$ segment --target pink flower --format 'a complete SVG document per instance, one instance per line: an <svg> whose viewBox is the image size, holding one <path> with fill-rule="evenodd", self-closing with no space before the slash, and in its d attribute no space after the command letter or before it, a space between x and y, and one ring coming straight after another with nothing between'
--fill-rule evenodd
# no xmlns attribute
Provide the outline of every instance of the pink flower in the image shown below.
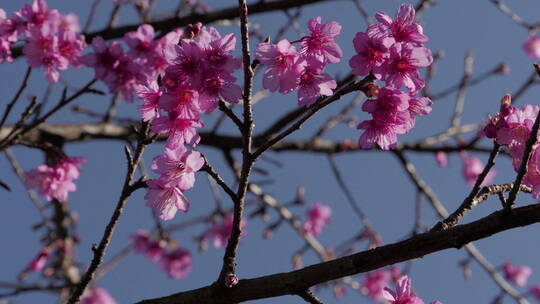
<svg viewBox="0 0 540 304"><path fill-rule="evenodd" d="M379 302L383 301L385 299L383 295L385 286L386 288L389 284L389 281L391 277L391 273L385 269L379 270L367 273L365 277L363 282L360 287L360 292L368 297L374 301Z"/></svg>
<svg viewBox="0 0 540 304"><path fill-rule="evenodd" d="M29 30L34 27L38 28L42 26L46 23L48 23L51 25L57 25L60 15L58 11L54 9L50 10L46 1L44 0L35 0L32 5L25 4L19 12L16 12L14 17L20 25L24 25L25 29Z"/></svg>
<svg viewBox="0 0 540 304"><path fill-rule="evenodd" d="M144 197L147 201L146 205L154 209L156 216L163 220L171 220L175 216L177 211L180 210L186 212L189 210L189 202L179 187L166 187L158 180L151 180L147 182L149 189L147 193Z"/></svg>
<svg viewBox="0 0 540 304"><path fill-rule="evenodd" d="M392 87L385 87L380 89L376 99L366 101L362 107L362 110L371 114L374 119L363 121L356 128L366 130L359 139L359 143L362 148L372 148L376 143L383 150L394 148L397 142L397 135L407 133L414 125L416 115L429 112L430 108L428 103L429 99L420 99L413 101L409 95Z"/></svg>
<svg viewBox="0 0 540 304"><path fill-rule="evenodd" d="M26 173L26 188L38 188L38 190L48 201L55 199L61 202L67 201L68 197L68 192L74 192L77 188L73 181L80 176L81 165L87 161L85 158L62 158L55 167L50 167L46 165L41 165L36 169Z"/></svg>
<svg viewBox="0 0 540 304"><path fill-rule="evenodd" d="M232 33L228 34L221 38L219 34L216 30L217 35L216 39L209 41L209 42L204 49L204 59L208 66L221 71L225 73L231 73L233 72L241 67L241 62L239 59L229 55L234 51L236 43L236 36Z"/></svg>
<svg viewBox="0 0 540 304"><path fill-rule="evenodd" d="M160 175L160 179L162 186L171 187L177 186L184 191L193 187L195 182L195 173L201 169L205 162L205 160L199 152L195 151L188 151L184 146L179 146L175 149L165 148L165 154L155 157L153 161L152 170Z"/></svg>
<svg viewBox="0 0 540 304"><path fill-rule="evenodd" d="M187 86L178 86L173 89L169 89L163 94L159 100L159 104L160 108L168 112L174 112L178 113L178 117L182 119L192 119L196 120L200 119L201 107L199 101L199 96L198 92L188 88ZM213 109L204 108L204 110L214 110L215 106Z"/></svg>
<svg viewBox="0 0 540 304"><path fill-rule="evenodd" d="M532 273L532 269L527 266L517 266L513 265L510 261L506 261L503 266L505 278L518 286L523 287L527 285L527 282Z"/></svg>
<svg viewBox="0 0 540 304"><path fill-rule="evenodd" d="M134 251L138 253L147 255L150 260L154 262L161 260L165 253L165 243L160 241L152 240L149 233L147 231L140 229L133 235L129 237L134 247Z"/></svg>
<svg viewBox="0 0 540 304"><path fill-rule="evenodd" d="M87 46L85 39L83 35L77 34L73 31L61 31L59 34L58 47L58 51L59 55L68 60L71 65L78 67L81 65L81 54Z"/></svg>
<svg viewBox="0 0 540 304"><path fill-rule="evenodd" d="M412 281L409 277L405 275L398 280L395 293L390 288L386 287L384 288L383 297L386 300L391 304L424 304L423 300L416 296L411 289L411 281Z"/></svg>
<svg viewBox="0 0 540 304"><path fill-rule="evenodd" d="M409 44L395 43L390 48L390 57L380 69L382 76L382 80L397 88L404 86L414 94L424 87L425 83L418 70L418 69L427 67L432 64L433 59L431 52L428 48L414 46Z"/></svg>
<svg viewBox="0 0 540 304"><path fill-rule="evenodd" d="M436 153L436 159L439 167L443 168L447 166L448 164L448 157L446 153L441 151L440 151Z"/></svg>
<svg viewBox="0 0 540 304"><path fill-rule="evenodd" d="M256 57L263 64L267 66L263 78L263 87L272 92L278 91L283 94L287 94L293 92L298 86L298 79L303 70L303 65L299 64L300 56L296 49L289 41L284 39L275 44L263 42L264 43L259 43L256 49Z"/></svg>
<svg viewBox="0 0 540 304"><path fill-rule="evenodd" d="M41 250L37 257L36 257L32 260L30 262L27 267L27 269L31 271L38 272L43 268L49 259L51 255L49 249L45 247L45 248L41 249Z"/></svg>
<svg viewBox="0 0 540 304"><path fill-rule="evenodd" d="M330 224L331 220L332 210L330 206L325 205L320 202L316 202L310 206L310 207L307 211L308 220L304 223L303 227L306 233L310 235L319 235L323 229L326 225Z"/></svg>
<svg viewBox="0 0 540 304"><path fill-rule="evenodd" d="M135 234L131 235L129 238L132 243L135 252L140 253L144 253L147 251L148 245L150 239L150 235L147 230L140 229L138 230L137 230Z"/></svg>
<svg viewBox="0 0 540 304"><path fill-rule="evenodd" d="M395 20L386 14L381 12L376 14L376 19L382 24L390 29L394 38L398 42L404 42L417 44L417 45L425 43L428 41L428 37L423 34L423 29L418 23L414 22L415 11L412 5L408 4L402 4L397 13Z"/></svg>
<svg viewBox="0 0 540 304"><path fill-rule="evenodd" d="M473 187L484 168L484 164L479 158L466 155L468 154L462 154L463 164L463 176L471 188ZM491 169L486 176L481 186L488 185L492 183L496 173L494 169Z"/></svg>
<svg viewBox="0 0 540 304"><path fill-rule="evenodd" d="M160 98L163 93L158 86L157 82L154 81L146 86L140 85L135 87L135 93L140 99L144 101L144 104L140 106L140 113L143 121L148 121L156 117L160 116L159 108L159 104Z"/></svg>
<svg viewBox="0 0 540 304"><path fill-rule="evenodd" d="M176 279L182 279L186 278L189 273L193 271L193 268L191 260L191 255L189 251L180 248L165 255L164 258L160 264L160 266L163 270L167 271L169 276Z"/></svg>
<svg viewBox="0 0 540 304"><path fill-rule="evenodd" d="M221 73L215 70L206 70L206 73L202 76L204 77L199 98L201 106L201 108L206 109L206 112L210 112L216 109L220 98L231 103L238 103L242 98L242 89L237 85L232 83L237 79L231 75Z"/></svg>
<svg viewBox="0 0 540 304"><path fill-rule="evenodd" d="M373 24L369 26L366 33L362 32L357 33L353 41L354 46L357 54L350 59L349 64L351 66L353 74L361 76L367 75L371 70L378 79L382 77L380 69L377 69L390 57L389 48L396 42L393 38L388 36L385 29L380 25Z"/></svg>
<svg viewBox="0 0 540 304"><path fill-rule="evenodd" d="M115 93L121 93L126 101L131 102L133 98L133 94L138 84L148 83L147 75L145 69L133 58L125 54L119 42L113 41L108 46L101 37L95 37L92 42L92 46L95 52L84 56L81 61L87 66L94 67L96 78L103 81L108 87L110 92Z"/></svg>
<svg viewBox="0 0 540 304"><path fill-rule="evenodd" d="M530 294L538 301L540 301L540 284L538 284L533 286L532 286L529 291Z"/></svg>
<svg viewBox="0 0 540 304"><path fill-rule="evenodd" d="M528 56L533 59L540 59L540 37L536 36L530 36L529 40L526 41L523 45L523 49Z"/></svg>
<svg viewBox="0 0 540 304"><path fill-rule="evenodd" d="M104 289L99 287L91 287L89 291L83 295L82 302L82 304L117 304L117 303L113 297Z"/></svg>
<svg viewBox="0 0 540 304"><path fill-rule="evenodd" d="M58 70L66 70L69 64L69 60L59 54L58 38L51 24L48 23L38 27L33 27L28 31L27 36L28 41L23 48L23 53L27 58L28 64L32 67L44 67L47 78L51 83L55 83L59 80L60 74Z"/></svg>
<svg viewBox="0 0 540 304"><path fill-rule="evenodd" d="M302 38L301 53L314 58L322 63L338 63L344 55L339 45L334 41L341 31L341 26L338 22L334 21L322 24L322 19L320 16L310 20L308 23L308 27L311 34L312 35Z"/></svg>
<svg viewBox="0 0 540 304"><path fill-rule="evenodd" d="M213 225L210 229L205 232L204 237L205 240L211 240L215 248L220 248L226 245L230 237L232 231L233 223L233 214L229 214L224 216L222 221ZM245 228L248 222L243 218L240 225L242 230L242 237L246 235L247 233Z"/></svg>
<svg viewBox="0 0 540 304"><path fill-rule="evenodd" d="M298 103L301 106L310 106L317 101L318 96L330 96L333 94L333 90L337 87L337 83L329 74L323 73L324 69L324 64L317 62L308 60L308 64L300 76L299 80Z"/></svg>
<svg viewBox="0 0 540 304"><path fill-rule="evenodd" d="M168 113L168 115L159 117L154 120L151 127L154 132L158 134L169 133L170 134L167 140L167 147L174 148L180 145L189 144L187 145L195 146L199 143L200 137L195 128L203 127L203 124L198 120L179 118L179 113L172 111Z"/></svg>

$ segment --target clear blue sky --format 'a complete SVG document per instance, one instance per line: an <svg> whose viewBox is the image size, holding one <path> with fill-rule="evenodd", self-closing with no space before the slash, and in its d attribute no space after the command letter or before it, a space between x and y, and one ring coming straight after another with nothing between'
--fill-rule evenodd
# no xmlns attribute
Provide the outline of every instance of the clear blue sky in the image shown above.
<svg viewBox="0 0 540 304"><path fill-rule="evenodd" d="M532 71L531 62L520 49L528 33L498 11L489 1L461 1L441 0L426 12L423 19L424 31L431 39L427 46L434 51L444 50L446 56L438 64L438 73L433 83L434 93L458 82L462 74L464 53L471 49L476 53L475 76L503 61L511 66L511 75L494 77L468 91L463 123L475 123L496 110L503 94L515 91ZM402 239L411 231L414 218L415 191L393 155L387 152L362 152L338 156L337 160L354 195L387 244ZM82 239L78 252L81 262L88 264L91 258L90 245L98 241L117 201L125 170L125 163L122 142L100 142L69 144L66 149L69 155L89 158L77 183L80 190L70 195L71 207L79 213ZM291 199L299 185L306 186L308 203L320 200L334 209L333 222L319 238L323 244L332 247L359 231L360 225L337 186L324 155L314 155L294 153L270 153L285 165L280 169L264 161L258 165L273 172L268 176L276 182L263 188L284 203ZM129 303L146 298L165 295L206 285L215 279L221 266L222 250L212 248L201 254L197 253L197 243L193 240L208 227L197 226L173 236L193 253L194 272L185 280L172 280L145 257L133 254L97 284L107 289L121 303ZM14 188L12 193L0 192L0 281L13 280L30 259L38 252L40 235L31 230L31 226L39 221L38 215L3 155L0 159L0 178ZM456 263L467 256L463 250L447 250L415 261L412 272L414 287L427 302L438 299L445 303L489 303L498 293L498 288L476 264L472 262L473 280L466 281ZM265 224L256 218L248 223L249 234L241 243L239 261L239 278L246 278L291 270L291 255L302 246L302 241L291 228L283 224L269 241L261 237ZM504 233L476 243L494 265L500 265L507 259L534 267L531 284L540 283L540 265L537 241L539 229L537 225ZM461 161L457 155L451 155L449 168L439 169L432 155L407 154L449 210L455 209L469 190L461 175ZM348 71L347 60L353 55L352 40L355 33L365 29L364 21L351 1L337 1L305 7L300 21L303 28L310 17L321 15L325 21L337 20L344 26L339 41L347 59L331 68L330 72L345 75ZM130 200L106 256L111 257L126 245L128 236L139 228L152 229L153 220L143 198L144 191L138 191ZM438 133L447 128L455 101L455 94L435 102L432 114L419 118L413 132L399 139L409 141ZM256 131L261 131L277 117L296 106L294 97L275 95L255 107ZM205 175L200 173L195 188L187 192L193 208L186 214L178 214L172 223L179 223L207 212L215 206ZM13 64L0 64L1 110L23 78L26 65L23 59ZM64 13L76 12L84 25L92 1L71 1L49 0L50 6ZM539 1L508 1L510 6L526 20L533 23L538 21ZM253 16L250 20L260 26L263 33L271 35L276 31L275 25L286 20L282 12ZM321 112L294 137L299 138L312 134L325 118L339 110L346 99ZM27 171L44 161L39 151L16 147L14 151ZM371 16L382 10L393 16L401 1L363 1ZM211 148L199 147L229 182L233 179L220 154ZM97 111L105 111L111 97L85 96L75 103ZM25 95L32 93L42 96L48 84L40 69L34 72ZM335 300L329 291L319 293L326 303L370 303L366 298L349 289L349 295L341 300ZM508 159L501 159L497 165L496 183L511 182L515 176ZM91 79L94 71L83 69L61 73L71 83L79 86ZM38 303L53 302L51 295L34 293L15 298L16 303ZM339 126L327 136L337 139L358 139L358 130ZM108 0L103 0L93 28L100 29L109 17L112 6ZM491 200L466 217L467 221L486 215L500 206L497 201ZM52 122L78 122L87 118L64 109ZM118 114L123 117L136 117L136 104L123 104ZM28 1L2 1L0 5L10 14ZM538 87L533 87L519 102L537 104ZM302 303L301 299L293 297L257 301L252 303ZM121 24L133 23L136 19L132 7L122 13ZM145 163L161 152L162 143L146 151ZM429 226L435 223L434 212L425 204L424 219ZM206 1L214 8L235 5L237 1ZM158 9L164 11L175 5L176 1L162 1ZM313 253L306 255L305 264L319 262ZM51 104L58 99L61 89L59 84L51 97ZM531 197L522 195L520 204L533 203ZM293 40L299 38L292 28L286 36ZM220 32L237 31L236 27L220 27ZM204 118L210 127L217 114ZM292 210L299 216L304 216L304 207ZM364 120L367 115L356 108L355 114ZM268 177L255 175L253 180L260 181ZM235 131L229 124L223 131ZM21 102L16 110L20 111L24 106ZM260 89L260 76L255 87ZM478 155L485 161L488 155ZM34 275L29 282L39 280ZM513 303L508 297L503 303ZM277 215L271 212L273 222Z"/></svg>

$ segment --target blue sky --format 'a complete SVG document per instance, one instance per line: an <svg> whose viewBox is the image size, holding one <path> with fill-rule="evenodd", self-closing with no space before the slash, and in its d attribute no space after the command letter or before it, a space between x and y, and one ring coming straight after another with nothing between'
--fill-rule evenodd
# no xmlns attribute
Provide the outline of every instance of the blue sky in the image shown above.
<svg viewBox="0 0 540 304"><path fill-rule="evenodd" d="M496 76L468 90L463 123L476 123L497 110L500 98L506 93L514 92L529 76L532 70L532 61L520 50L529 33L501 13L488 1L439 1L423 15L424 32L431 38L427 46L434 51L444 50L445 56L438 63L438 72L432 84L432 92L438 92L458 82L463 72L463 57L469 49L476 53L474 72L477 76L504 61L510 65L511 73L507 76ZM335 157L352 192L387 244L407 237L413 227L416 192L391 152L358 152ZM116 203L125 172L123 142L100 142L71 144L66 147L67 154L89 158L77 183L80 190L70 196L71 205L80 217L79 228L82 238L78 253L81 262L87 266L91 258L90 246L99 240ZM271 178L275 183L262 187L284 204L292 199L298 186L306 186L308 204L319 200L333 207L333 222L319 238L324 245L332 247L357 233L361 227L334 179L325 155L273 152L269 155L284 164L279 168L263 161L257 166L272 171L270 176L253 175L255 181ZM208 228L205 224L174 234L176 239L193 253L194 272L185 280L172 280L152 262L140 255L131 255L97 284L109 290L120 303L129 303L146 298L160 296L209 284L215 279L221 266L222 250L212 248L199 255L195 238ZM471 263L473 279L466 281L457 263L468 255L462 250L448 250L416 260L412 269L413 285L426 302L438 299L445 303L488 303L498 294L499 289L475 263ZM39 221L39 217L19 182L10 170L5 157L0 156L0 178L13 188L13 192L0 191L0 258L0 281L11 281L38 251L40 234L32 231L31 226ZM281 225L269 241L261 238L266 225L258 218L248 222L248 236L242 241L239 258L239 278L246 278L291 270L291 256L303 243L294 230L285 224ZM495 266L509 259L520 265L530 265L535 271L530 280L531 284L540 283L539 247L536 242L539 230L537 225L504 233L476 243ZM438 168L433 155L408 153L409 157L449 210L455 209L470 191L461 176L461 161L457 155L451 155L449 168ZM321 15L325 21L336 20L344 26L338 41L344 50L345 61L328 69L331 74L347 75L349 69L346 61L353 55L352 40L356 32L366 30L364 21L351 1L334 1L305 7L299 21L304 30L308 19ZM138 191L130 200L106 256L111 257L127 244L128 236L139 228L151 229L154 223L143 197L145 191ZM452 95L435 101L432 114L419 118L413 132L401 137L400 141L411 141L441 132L448 127L456 96ZM296 107L295 96L273 95L255 106L256 132L263 130L281 114ZM215 205L205 174L200 173L195 188L187 192L193 208L186 214L178 214L172 223L179 223L209 212ZM14 93L27 68L23 59L13 64L0 64L1 110ZM338 111L353 97L348 97L321 112L291 138L308 138L329 116ZM92 1L70 1L50 0L48 4L64 13L76 12L84 25ZM263 34L274 35L277 25L287 20L282 12L250 17ZM508 1L511 8L531 23L539 21L536 13L540 8L538 0ZM15 146L14 151L26 171L43 162L43 155L38 151ZM219 151L206 147L199 147L228 182L233 178ZM318 293L326 303L370 303L368 299L349 289L348 296L336 301L328 290L323 289ZM31 84L23 96L24 102L30 93L42 96L48 85L41 69L31 75ZM393 16L401 1L363 1L370 15L382 10ZM75 103L96 111L105 111L111 98L92 95L81 98ZM81 86L94 76L92 70L82 69L63 72L62 77L74 85ZM496 183L511 182L515 175L507 158L501 158L496 167ZM328 138L357 140L359 132L341 124L328 134ZM473 211L464 221L469 221L486 215L500 207L496 200L491 200ZM108 19L112 6L108 0L103 0L92 29L101 29ZM51 295L34 293L14 298L17 303L54 302ZM53 118L50 122L78 122L88 119L67 109ZM303 303L300 298L290 296L252 302L257 303ZM118 112L120 117L136 117L136 104L122 104ZM163 150L163 144L156 144L145 152L146 165ZM120 24L136 23L136 15L132 8L126 8L121 17ZM519 102L537 104L538 87L532 87ZM0 5L10 14L27 1L2 1ZM429 205L423 207L423 219L429 226L437 220ZM215 0L206 2L214 8L236 5L237 1ZM176 1L162 0L157 10L164 11L175 6ZM313 253L308 253L304 261L305 265L319 262ZM61 95L61 87L57 85L51 96L51 105ZM219 26L221 33L238 32L235 26ZM521 195L519 205L534 203L530 196ZM293 41L299 38L292 28L285 36ZM303 218L306 208L292 208L295 214ZM16 118L25 105L21 101L11 118ZM229 122L222 132L233 134L235 128ZM204 118L208 126L212 126L217 114ZM358 107L353 113L361 119L368 118ZM260 74L256 81L256 90L261 88ZM40 281L35 274L28 282ZM271 224L278 216L271 213ZM484 161L488 155L478 154ZM508 297L503 303L513 303Z"/></svg>

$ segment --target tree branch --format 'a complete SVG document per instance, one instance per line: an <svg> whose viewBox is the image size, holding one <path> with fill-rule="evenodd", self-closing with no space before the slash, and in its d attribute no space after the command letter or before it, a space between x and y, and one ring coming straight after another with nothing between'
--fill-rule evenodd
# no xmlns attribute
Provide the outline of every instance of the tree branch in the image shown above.
<svg viewBox="0 0 540 304"><path fill-rule="evenodd" d="M330 261L317 264L295 271L242 280L233 288L224 290L213 285L160 298L145 300L138 304L170 304L191 303L206 304L235 303L258 299L295 294L300 290L304 290L312 286L346 276L366 272L397 263L421 257L431 253L451 248L460 248L470 242L488 237L499 232L540 222L540 205L536 204L514 209L512 214L501 211L497 211L486 217L468 224L460 225L438 232L428 232L410 238L403 241L387 245Z"/></svg>

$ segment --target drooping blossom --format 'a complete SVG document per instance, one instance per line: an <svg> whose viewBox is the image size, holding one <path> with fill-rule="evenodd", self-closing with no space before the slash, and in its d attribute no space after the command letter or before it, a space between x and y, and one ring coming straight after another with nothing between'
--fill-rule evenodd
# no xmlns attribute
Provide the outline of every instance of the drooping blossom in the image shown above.
<svg viewBox="0 0 540 304"><path fill-rule="evenodd" d="M326 225L330 224L331 220L332 211L331 206L325 205L321 202L316 202L310 206L310 207L307 211L308 220L304 223L303 227L306 233L310 235L319 235L323 229Z"/></svg>
<svg viewBox="0 0 540 304"><path fill-rule="evenodd" d="M523 49L528 56L533 59L540 59L540 37L536 36L530 36L530 37L523 45Z"/></svg>
<svg viewBox="0 0 540 304"><path fill-rule="evenodd" d="M391 304L424 304L423 300L415 295L413 291L411 290L412 286L412 281L409 277L405 275L399 279L396 285L396 290L395 292L386 286L383 293L383 298Z"/></svg>
<svg viewBox="0 0 540 304"><path fill-rule="evenodd" d="M415 14L415 10L413 6L409 4L402 4L399 8L395 19L393 19L388 15L382 12L378 12L375 17L381 24L389 28L393 37L397 42L401 42L417 44L421 44L425 43L429 40L428 37L423 34L422 26L414 21Z"/></svg>
<svg viewBox="0 0 540 304"><path fill-rule="evenodd" d="M172 111L165 115L159 117L154 120L151 127L154 132L158 134L163 134L167 133L170 135L167 139L167 147L171 148L175 148L185 144L195 146L199 143L200 137L196 129L203 126L202 122L199 120L179 118L179 114L175 111Z"/></svg>
<svg viewBox="0 0 540 304"><path fill-rule="evenodd" d="M158 86L157 82L154 81L147 85L139 85L135 87L135 93L140 99L144 101L143 105L140 106L139 110L143 121L148 121L152 119L160 116L159 105L160 98L163 93Z"/></svg>
<svg viewBox="0 0 540 304"><path fill-rule="evenodd" d="M369 26L366 32L361 32L357 33L353 41L353 44L357 54L350 59L349 64L351 66L353 74L361 76L368 75L370 71L379 79L382 77L380 67L390 56L390 48L395 42L394 38L388 36L384 27L378 24L374 24Z"/></svg>
<svg viewBox="0 0 540 304"><path fill-rule="evenodd" d="M339 45L334 41L341 31L341 26L339 22L333 21L323 24L322 23L322 18L319 16L308 21L308 28L310 32L310 36L302 37L301 48L301 52L307 56L314 58L322 63L338 63L344 55Z"/></svg>
<svg viewBox="0 0 540 304"><path fill-rule="evenodd" d="M179 279L183 279L187 277L187 275L193 271L193 266L191 260L191 255L189 251L179 248L165 255L160 263L160 267L168 273L171 278Z"/></svg>
<svg viewBox="0 0 540 304"><path fill-rule="evenodd" d="M212 225L204 234L204 239L211 242L215 248L220 248L227 245L229 239L231 235L233 226L233 214L229 214L224 216L221 222L218 222ZM246 229L247 221L244 219L242 219L240 225L242 231L241 238L247 234Z"/></svg>
<svg viewBox="0 0 540 304"><path fill-rule="evenodd" d="M45 247L41 249L38 255L32 260L30 262L26 268L30 271L37 272L41 271L49 259L51 255L49 249Z"/></svg>
<svg viewBox="0 0 540 304"><path fill-rule="evenodd" d="M283 94L287 94L293 92L298 86L298 82L297 80L303 70L303 65L299 64L300 59L300 55L294 46L288 41L288 40L284 39L275 44L265 42L259 43L255 51L257 59L263 64L266 65L263 78L263 88L267 89L272 92L278 91Z"/></svg>
<svg viewBox="0 0 540 304"><path fill-rule="evenodd" d="M374 301L379 302L383 301L385 299L383 295L385 287L389 286L389 282L391 278L391 274L389 270L383 269L378 270L367 273L363 281L360 286L360 292Z"/></svg>
<svg viewBox="0 0 540 304"><path fill-rule="evenodd" d="M189 210L189 202L179 187L175 186L171 187L167 187L158 180L149 180L147 183L149 189L144 198L147 202L146 205L154 209L156 216L163 220L169 220L173 219L179 209L180 210L186 212Z"/></svg>
<svg viewBox="0 0 540 304"><path fill-rule="evenodd" d="M148 82L148 77L143 66L130 56L126 54L119 42L115 41L108 44L100 37L97 37L92 40L92 46L95 52L85 55L81 60L86 66L95 68L95 77L105 83L111 93L121 93L125 100L129 102L132 101L135 88L140 84Z"/></svg>
<svg viewBox="0 0 540 304"><path fill-rule="evenodd" d="M26 179L25 183L27 188L37 188L40 194L44 196L48 201L55 199L61 202L67 201L69 192L74 192L77 188L73 180L77 179L80 175L82 164L88 161L84 158L75 158L65 157L58 162L56 166L52 167L45 165L41 165L36 169L26 173Z"/></svg>
<svg viewBox="0 0 540 304"><path fill-rule="evenodd" d="M187 150L184 146L180 146L174 149L165 148L165 154L156 157L153 161L152 170L160 175L160 180L162 185L170 187L178 186L177 187L184 191L192 188L195 182L195 173L201 169L205 162L205 161L200 152Z"/></svg>
<svg viewBox="0 0 540 304"><path fill-rule="evenodd" d="M60 75L59 70L65 70L68 68L69 62L65 57L59 55L58 48L58 39L53 28L50 24L44 24L43 26L37 27L32 27L30 31L27 33L28 41L23 48L23 53L26 57L30 66L35 68L40 67L44 67L47 78L50 82L54 83L58 82Z"/></svg>
<svg viewBox="0 0 540 304"><path fill-rule="evenodd" d="M324 65L319 62L313 61L307 61L309 62L300 76L298 86L298 105L308 107L315 103L318 97L323 96L330 96L333 94L333 90L337 87L336 81L328 74L324 72Z"/></svg>
<svg viewBox="0 0 540 304"><path fill-rule="evenodd" d="M83 295L82 300L82 304L117 304L117 303L113 297L103 288L99 287L92 287Z"/></svg>
<svg viewBox="0 0 540 304"><path fill-rule="evenodd" d="M503 266L504 273L507 280L518 286L523 287L527 285L527 282L532 273L532 269L528 266L519 266L513 265L510 261L506 261Z"/></svg>
<svg viewBox="0 0 540 304"><path fill-rule="evenodd" d="M416 46L409 44L395 43L390 48L390 54L389 58L381 67L382 80L388 84L398 88L404 86L414 94L416 93L425 86L425 82L419 72L418 69L427 67L432 64L433 60L430 49L422 46Z"/></svg>
<svg viewBox="0 0 540 304"><path fill-rule="evenodd" d="M482 161L478 158L473 156L468 156L466 153L462 153L463 167L463 176L466 181L471 188L474 186L479 176L484 169L484 165ZM492 183L496 174L495 170L491 169L486 176L484 180L481 185L482 186L488 185Z"/></svg>
<svg viewBox="0 0 540 304"><path fill-rule="evenodd" d="M425 115L431 111L431 101L427 98L413 98L408 94L392 87L384 87L379 90L377 98L366 101L362 106L362 110L372 115L372 120L367 120L360 123L357 128L366 130L359 139L359 143L362 148L371 148L376 144L383 150L394 148L397 143L397 134L404 134L412 129L417 115Z"/></svg>

